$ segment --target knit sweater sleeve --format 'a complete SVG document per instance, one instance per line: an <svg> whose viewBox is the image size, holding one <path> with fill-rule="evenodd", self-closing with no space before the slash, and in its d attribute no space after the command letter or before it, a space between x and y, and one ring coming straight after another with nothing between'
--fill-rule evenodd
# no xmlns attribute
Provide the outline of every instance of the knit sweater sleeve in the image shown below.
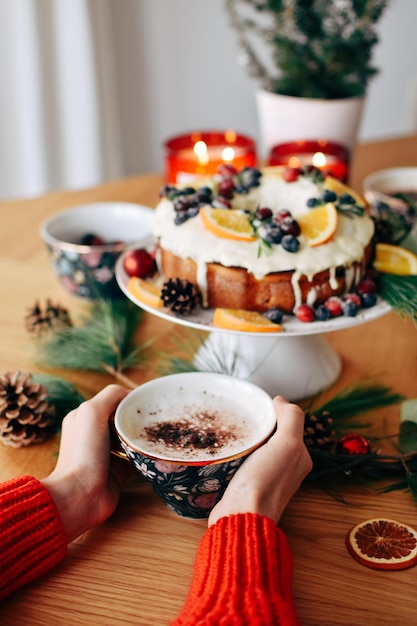
<svg viewBox="0 0 417 626"><path fill-rule="evenodd" d="M245 626L299 626L292 594L292 555L285 535L270 518L250 513L245 513L222 518L206 532L199 547L195 563L193 580L184 606L180 614L171 626Z"/></svg>
<svg viewBox="0 0 417 626"><path fill-rule="evenodd" d="M25 476L0 484L0 600L22 586L36 579L51 569L63 559L67 552L67 539L58 512L48 491L36 478Z"/></svg>

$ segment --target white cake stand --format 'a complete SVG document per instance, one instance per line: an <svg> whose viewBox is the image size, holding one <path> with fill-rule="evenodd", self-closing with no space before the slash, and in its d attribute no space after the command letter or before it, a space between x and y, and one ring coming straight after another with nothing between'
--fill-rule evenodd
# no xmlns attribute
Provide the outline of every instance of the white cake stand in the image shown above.
<svg viewBox="0 0 417 626"><path fill-rule="evenodd" d="M284 316L282 332L262 334L219 329L213 326L213 309L198 309L186 316L176 314L164 308L154 308L144 304L135 298L128 290L127 286L129 278L123 268L123 259L127 252L118 259L116 266L116 278L121 289L132 302L150 313L179 325L209 332L208 338L195 356L194 363L197 368L206 371L219 371L219 365L221 361L222 372L249 380L261 387L272 396L279 394L294 402L309 397L329 387L340 376L342 365L340 357L323 336L330 332L350 328L376 319L388 313L392 308L384 301L379 301L374 307L361 310L355 318L342 316L325 322L302 323L293 316Z"/></svg>

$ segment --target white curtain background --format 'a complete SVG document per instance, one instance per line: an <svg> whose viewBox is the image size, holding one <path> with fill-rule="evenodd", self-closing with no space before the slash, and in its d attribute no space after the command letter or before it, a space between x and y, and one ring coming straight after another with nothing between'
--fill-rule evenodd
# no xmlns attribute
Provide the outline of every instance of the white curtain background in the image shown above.
<svg viewBox="0 0 417 626"><path fill-rule="evenodd" d="M233 128L260 141L254 94L258 85L239 64L235 33L231 30L222 0L47 0L0 0L0 199L35 196L54 189L71 189L88 187L112 178L152 171L161 171L163 167L162 144L169 136L194 129ZM375 49L374 62L380 71L370 84L359 139L368 141L417 131L417 51L414 32L417 21L417 0L392 0L378 27L380 41Z"/></svg>
<svg viewBox="0 0 417 626"><path fill-rule="evenodd" d="M87 187L120 174L122 170L114 73L109 29L107 0L0 0L0 198L34 196L55 188L74 188Z"/></svg>

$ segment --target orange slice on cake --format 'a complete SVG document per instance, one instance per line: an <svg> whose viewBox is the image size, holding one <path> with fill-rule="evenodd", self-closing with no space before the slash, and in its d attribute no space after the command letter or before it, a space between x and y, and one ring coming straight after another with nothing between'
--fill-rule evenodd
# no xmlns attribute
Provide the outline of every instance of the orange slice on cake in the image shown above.
<svg viewBox="0 0 417 626"><path fill-rule="evenodd" d="M214 326L226 329L239 331L268 333L269 332L278 332L282 331L282 326L271 321L260 313L241 309L234 309L216 308L214 312L213 321Z"/></svg>
<svg viewBox="0 0 417 626"><path fill-rule="evenodd" d="M328 242L336 231L338 220L337 208L330 202L313 209L303 215L298 217L297 220L301 229L301 234L306 238L308 243L312 248Z"/></svg>
<svg viewBox="0 0 417 626"><path fill-rule="evenodd" d="M388 273L400 275L417 275L417 257L413 252L399 246L383 243L376 243L375 256L373 265L376 270L383 273Z"/></svg>
<svg viewBox="0 0 417 626"><path fill-rule="evenodd" d="M159 286L152 282L133 276L129 280L127 284L127 289L139 302L151 307L158 308L163 306L163 303L161 299L161 290Z"/></svg>
<svg viewBox="0 0 417 626"><path fill-rule="evenodd" d="M256 240L254 230L250 222L247 214L240 210L217 208L206 206L199 210L200 218L205 229L218 237L233 240L251 242Z"/></svg>
<svg viewBox="0 0 417 626"><path fill-rule="evenodd" d="M401 570L417 564L417 531L409 526L390 519L376 518L359 523L350 530L346 538L346 544L349 552L358 562L373 569L392 570Z"/></svg>

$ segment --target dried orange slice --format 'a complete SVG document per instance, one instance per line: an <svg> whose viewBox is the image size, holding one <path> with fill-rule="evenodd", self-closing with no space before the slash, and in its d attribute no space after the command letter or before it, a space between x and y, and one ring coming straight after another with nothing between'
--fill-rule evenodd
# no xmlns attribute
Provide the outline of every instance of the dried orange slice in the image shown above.
<svg viewBox="0 0 417 626"><path fill-rule="evenodd" d="M313 209L301 216L297 218L301 230L301 234L306 237L310 246L315 247L325 243L331 239L337 228L338 216L335 206L330 202Z"/></svg>
<svg viewBox="0 0 417 626"><path fill-rule="evenodd" d="M159 286L152 282L136 277L131 277L128 282L127 287L128 291L140 302L148 306L158 308L163 306L163 303L161 299L161 290Z"/></svg>
<svg viewBox="0 0 417 626"><path fill-rule="evenodd" d="M417 531L409 526L390 519L376 518L359 523L350 530L346 538L346 545L352 556L360 563L371 568L387 570L398 570L410 567L417 563Z"/></svg>
<svg viewBox="0 0 417 626"><path fill-rule="evenodd" d="M282 331L282 326L271 321L261 314L257 312L239 309L232 309L216 308L214 312L213 321L214 326L226 329L239 331L252 332L259 332L263 333L272 332L278 332Z"/></svg>
<svg viewBox="0 0 417 626"><path fill-rule="evenodd" d="M247 214L240 210L217 208L206 206L200 209L199 214L204 227L209 231L218 237L228 239L251 242L256 240L253 228L251 225Z"/></svg>
<svg viewBox="0 0 417 626"><path fill-rule="evenodd" d="M349 187L337 179L331 176L325 178L323 184L323 188L329 190L333 191L338 196L345 194L352 196L357 204L364 207L367 205L365 198L356 193Z"/></svg>
<svg viewBox="0 0 417 626"><path fill-rule="evenodd" d="M417 256L412 252L402 247L384 243L376 243L375 258L373 263L375 270L385 273L404 275L417 274Z"/></svg>

